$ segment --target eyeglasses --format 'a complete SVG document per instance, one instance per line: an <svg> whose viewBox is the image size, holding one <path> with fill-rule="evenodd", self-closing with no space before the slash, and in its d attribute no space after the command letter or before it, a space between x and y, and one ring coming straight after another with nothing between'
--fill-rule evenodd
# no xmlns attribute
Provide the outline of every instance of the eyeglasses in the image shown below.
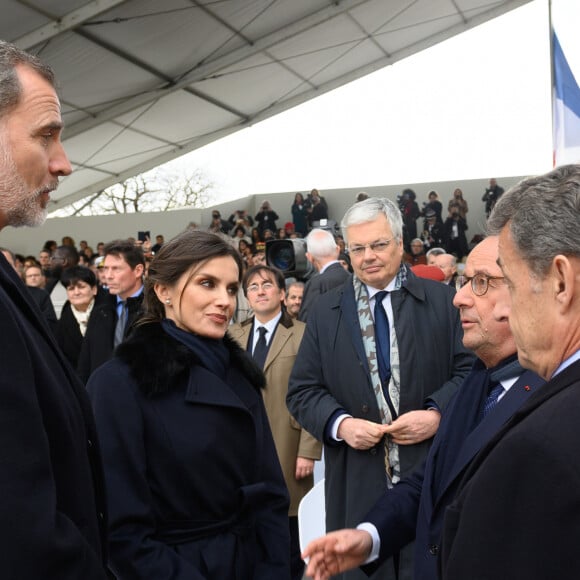
<svg viewBox="0 0 580 580"><path fill-rule="evenodd" d="M490 280L503 280L504 276L488 276L484 274L477 274L472 277L461 275L456 278L456 290L458 291L470 282L473 293L477 296L482 296L486 294L489 288L489 284Z"/></svg>
<svg viewBox="0 0 580 580"><path fill-rule="evenodd" d="M386 251L394 238L387 240L381 240L373 242L368 244L362 245L353 245L348 248L348 252L352 255L356 257L363 256L367 247L374 253L382 253Z"/></svg>
<svg viewBox="0 0 580 580"><path fill-rule="evenodd" d="M255 283L248 286L246 292L249 293L256 293L260 291L260 287L263 291L268 291L273 289L274 288L274 284L270 282L265 282L260 285Z"/></svg>

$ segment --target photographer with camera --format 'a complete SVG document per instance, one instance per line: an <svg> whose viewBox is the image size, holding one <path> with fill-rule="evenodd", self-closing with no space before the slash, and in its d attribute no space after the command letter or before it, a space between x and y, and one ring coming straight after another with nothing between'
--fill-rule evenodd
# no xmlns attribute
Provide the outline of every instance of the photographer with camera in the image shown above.
<svg viewBox="0 0 580 580"><path fill-rule="evenodd" d="M469 252L467 240L465 232L468 228L466 220L460 214L459 210L453 206L444 224L444 232L445 248L447 253L455 255L460 262Z"/></svg>
<svg viewBox="0 0 580 580"><path fill-rule="evenodd" d="M491 178L489 182L489 187L486 189L481 201L485 202L485 209L486 215L488 218L493 208L501 196L504 192L504 189L498 185L495 178Z"/></svg>
<svg viewBox="0 0 580 580"><path fill-rule="evenodd" d="M258 231L262 240L265 240L264 231L269 230L275 235L277 231L277 226L275 220L279 219L278 215L271 207L270 202L266 200L262 204L260 210L255 217L257 224Z"/></svg>

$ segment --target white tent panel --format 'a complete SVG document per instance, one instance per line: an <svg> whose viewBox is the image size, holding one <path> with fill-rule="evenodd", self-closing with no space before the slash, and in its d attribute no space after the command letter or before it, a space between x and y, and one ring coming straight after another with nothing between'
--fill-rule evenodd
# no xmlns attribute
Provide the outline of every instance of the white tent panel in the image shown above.
<svg viewBox="0 0 580 580"><path fill-rule="evenodd" d="M3 0L0 37L40 55L58 73L65 126L64 143L78 172L65 179L54 197L61 206L273 115L416 52L524 4L530 0L283 0L58 0Z"/></svg>

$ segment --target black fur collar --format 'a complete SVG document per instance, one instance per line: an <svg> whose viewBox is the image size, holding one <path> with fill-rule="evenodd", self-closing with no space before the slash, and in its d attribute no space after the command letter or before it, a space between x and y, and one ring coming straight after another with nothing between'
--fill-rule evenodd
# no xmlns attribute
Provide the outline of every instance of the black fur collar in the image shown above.
<svg viewBox="0 0 580 580"><path fill-rule="evenodd" d="M135 327L128 340L121 344L116 351L116 356L129 366L131 374L143 392L147 395L153 395L166 392L181 380L185 380L191 366L201 363L196 355L185 346L165 333L160 323L147 323ZM241 347L226 334L224 338L224 343L230 354L231 364L238 369L257 390L265 388L266 383L265 378L261 370Z"/></svg>

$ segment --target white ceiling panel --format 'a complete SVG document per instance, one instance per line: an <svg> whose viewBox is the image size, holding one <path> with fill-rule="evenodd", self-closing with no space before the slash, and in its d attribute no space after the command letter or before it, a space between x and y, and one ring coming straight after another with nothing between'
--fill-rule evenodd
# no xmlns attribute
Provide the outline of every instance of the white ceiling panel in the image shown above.
<svg viewBox="0 0 580 580"><path fill-rule="evenodd" d="M55 205L64 205L296 105L522 5L528 0L163 0L2 0L1 37L35 53L54 68L59 79L66 128L63 142L77 170L54 193Z"/></svg>

